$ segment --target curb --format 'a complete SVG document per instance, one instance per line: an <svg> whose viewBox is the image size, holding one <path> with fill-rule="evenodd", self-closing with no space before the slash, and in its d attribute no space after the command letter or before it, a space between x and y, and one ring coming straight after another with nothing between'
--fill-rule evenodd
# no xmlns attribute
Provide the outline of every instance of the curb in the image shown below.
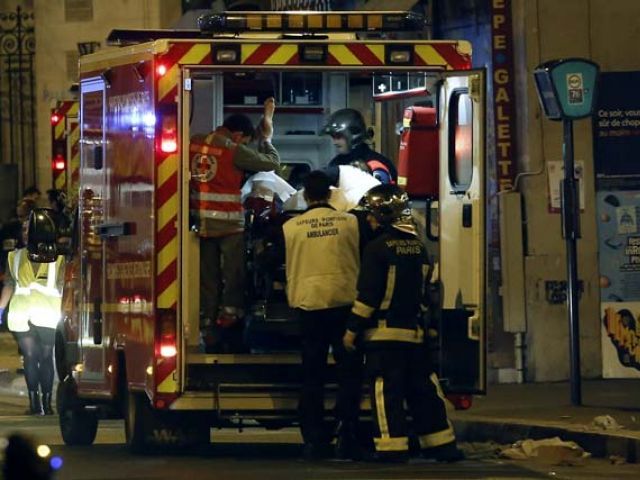
<svg viewBox="0 0 640 480"><path fill-rule="evenodd" d="M622 456L628 463L636 463L640 458L640 439L620 434L579 431L568 428L499 421L484 419L468 420L467 419L452 419L456 433L456 437L461 441L474 442L480 442L491 441L504 444L510 444L522 439L535 439L535 440L557 436L566 441L574 441L594 457L607 458L612 455Z"/></svg>

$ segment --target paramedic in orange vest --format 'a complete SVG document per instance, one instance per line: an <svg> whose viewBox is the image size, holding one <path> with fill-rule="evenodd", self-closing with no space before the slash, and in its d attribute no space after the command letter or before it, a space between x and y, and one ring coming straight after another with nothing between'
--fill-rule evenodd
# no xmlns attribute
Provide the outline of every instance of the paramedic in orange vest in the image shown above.
<svg viewBox="0 0 640 480"><path fill-rule="evenodd" d="M383 184L395 184L397 180L397 169L391 160L370 148L366 141L369 137L362 114L357 110L347 108L336 111L332 114L320 134L326 134L332 137L337 154L329 164L328 173L334 185L338 183L337 176L339 175L337 166L345 165L361 166L365 165L370 173Z"/></svg>
<svg viewBox="0 0 640 480"><path fill-rule="evenodd" d="M264 117L256 130L248 116L241 114L232 114L225 119L222 126L206 136L193 136L190 147L191 171L190 213L192 220L192 227L200 237L200 303L202 327L209 327L205 342L207 352L214 353L229 352L242 350L242 322L245 300L245 269L244 214L241 202L241 187L244 181L245 172L271 171L279 168L279 156L271 141L273 130L272 120L275 107L274 98L268 98L264 105ZM257 135L258 149L247 146Z"/></svg>

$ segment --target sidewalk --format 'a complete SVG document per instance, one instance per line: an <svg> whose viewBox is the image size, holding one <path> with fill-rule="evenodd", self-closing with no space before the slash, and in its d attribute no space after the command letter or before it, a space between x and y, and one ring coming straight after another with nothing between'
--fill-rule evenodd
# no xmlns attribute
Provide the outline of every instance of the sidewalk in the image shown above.
<svg viewBox="0 0 640 480"><path fill-rule="evenodd" d="M451 415L458 436L461 441L481 442L490 441L507 444L526 439L539 439L557 436L564 440L574 441L595 457L622 456L629 462L640 462L640 380L586 380L582 382L583 407L571 407L569 383L565 382L510 385L490 385L486 396L475 397L473 405L468 411L457 411ZM622 428L603 428L592 425L594 418L605 415L612 417Z"/></svg>

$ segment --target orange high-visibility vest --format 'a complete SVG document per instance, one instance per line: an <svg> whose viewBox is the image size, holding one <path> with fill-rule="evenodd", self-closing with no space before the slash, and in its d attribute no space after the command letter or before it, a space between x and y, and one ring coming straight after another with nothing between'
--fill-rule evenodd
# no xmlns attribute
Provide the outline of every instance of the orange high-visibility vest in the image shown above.
<svg viewBox="0 0 640 480"><path fill-rule="evenodd" d="M234 165L233 160L235 149L216 146L212 144L215 133L210 134L202 141L193 141L190 146L191 172L190 213L199 220L199 231L201 236L218 236L240 232L244 227L244 215L241 200L241 189L243 178L243 172Z"/></svg>

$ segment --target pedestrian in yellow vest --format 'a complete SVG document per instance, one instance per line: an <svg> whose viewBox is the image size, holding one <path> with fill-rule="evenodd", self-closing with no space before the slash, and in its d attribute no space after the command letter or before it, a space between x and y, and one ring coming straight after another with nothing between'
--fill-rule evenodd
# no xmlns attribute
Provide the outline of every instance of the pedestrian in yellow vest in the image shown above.
<svg viewBox="0 0 640 480"><path fill-rule="evenodd" d="M63 277L64 258L59 255L54 263L38 263L30 261L27 248L21 248L8 253L5 281L0 296L0 319L8 304L8 327L17 339L24 358L24 370L28 389L30 406L27 413L36 415L53 414L51 403L54 371L53 354L56 327L60 318ZM26 237L26 222L23 231Z"/></svg>

